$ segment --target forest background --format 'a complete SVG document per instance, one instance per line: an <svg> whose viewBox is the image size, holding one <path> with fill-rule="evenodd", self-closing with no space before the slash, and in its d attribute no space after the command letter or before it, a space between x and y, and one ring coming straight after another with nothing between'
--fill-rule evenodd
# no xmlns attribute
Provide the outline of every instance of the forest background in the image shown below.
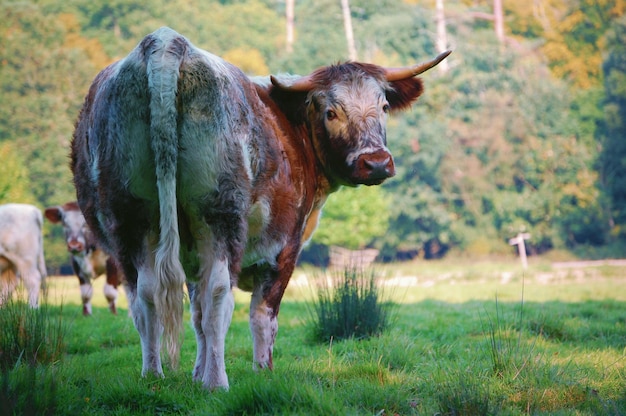
<svg viewBox="0 0 626 416"><path fill-rule="evenodd" d="M437 0L351 0L349 7L356 59L385 66L409 65L427 60L439 53L442 32L437 32L437 3L444 13L446 47L454 50L446 66L424 74L425 94L409 112L389 119L388 142L396 161L397 175L380 187L347 188L330 197L319 229L304 258L323 259L330 244L354 249L372 247L381 250L380 258L387 261L417 257L438 258L448 255L488 256L515 252L507 241L521 231L530 234L528 249L532 255L561 249L583 257L620 257L626 253L626 0L535 0L531 1ZM251 76L283 72L305 74L320 66L347 60L349 53L340 0L296 0L292 39L287 33L286 2L273 0L205 1L173 0L29 0L0 3L0 202L30 202L41 208L76 200L67 158L74 122L92 79L107 65L125 56L145 35L166 24L190 39L194 44L232 62ZM45 224L46 261L53 272L67 262L61 227ZM501 25L494 18L494 3L502 4Z"/></svg>

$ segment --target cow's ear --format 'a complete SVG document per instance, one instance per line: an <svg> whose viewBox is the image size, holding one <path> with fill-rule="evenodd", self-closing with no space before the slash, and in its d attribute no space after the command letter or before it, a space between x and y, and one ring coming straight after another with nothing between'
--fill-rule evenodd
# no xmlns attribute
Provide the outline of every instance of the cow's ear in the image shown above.
<svg viewBox="0 0 626 416"><path fill-rule="evenodd" d="M270 92L270 96L289 120L290 121L297 124L306 122L306 112L308 92L296 92L277 87L273 87Z"/></svg>
<svg viewBox="0 0 626 416"><path fill-rule="evenodd" d="M49 207L45 209L44 214L47 219L51 222L53 223L57 223L61 222L62 218L62 214L61 209L60 207Z"/></svg>
<svg viewBox="0 0 626 416"><path fill-rule="evenodd" d="M401 80L390 82L390 88L386 92L386 97L392 111L400 111L410 107L413 102L422 94L424 89L422 81L420 78L412 77Z"/></svg>

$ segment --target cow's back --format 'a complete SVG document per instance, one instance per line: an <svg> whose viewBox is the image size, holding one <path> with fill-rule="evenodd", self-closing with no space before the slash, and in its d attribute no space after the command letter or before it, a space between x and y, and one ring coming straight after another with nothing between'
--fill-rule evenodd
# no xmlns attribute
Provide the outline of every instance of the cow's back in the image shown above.
<svg viewBox="0 0 626 416"><path fill-rule="evenodd" d="M43 217L41 212L37 207L27 204L12 203L0 206L0 304L9 297L17 283L16 276L21 278L28 292L30 305L34 307L38 304L39 291L46 274L42 231Z"/></svg>
<svg viewBox="0 0 626 416"><path fill-rule="evenodd" d="M30 261L38 261L38 257L41 244L41 230L43 218L40 210L32 205L11 203L0 206L0 255L10 259L21 258Z"/></svg>
<svg viewBox="0 0 626 416"><path fill-rule="evenodd" d="M129 234L144 236L148 231L158 235L159 206L153 138L151 134L151 109L147 51L151 40L148 36L125 58L105 69L94 81L78 121L72 144L72 162L79 203L90 227L108 250L117 253L126 250L119 246L119 241L113 241L107 229L128 227L126 245L132 239ZM275 169L275 163L259 153L260 143L268 139L258 133L269 129L259 130L258 110L259 102L254 85L240 70L217 57L192 45L185 38L180 37L181 46L176 101L178 153L175 163L177 182L176 196L178 205L193 227L197 218L234 209L246 209L253 176L260 171ZM139 250L140 241L135 241L133 251ZM107 223L106 218L114 218L114 223ZM256 151L251 160L250 149Z"/></svg>
<svg viewBox="0 0 626 416"><path fill-rule="evenodd" d="M238 179L240 186L250 187L242 182L250 182L250 160L245 158L248 144L253 134L251 126L254 122L250 102L246 94L252 90L251 82L236 68L209 53L198 50L190 51L182 64L178 95L179 111L179 184L178 197L188 204L194 204L207 196L207 191L218 189L220 181L226 178L230 180Z"/></svg>
<svg viewBox="0 0 626 416"><path fill-rule="evenodd" d="M158 199L154 154L151 142L151 112L146 50L148 41L144 40L124 59L112 65L99 74L91 88L80 116L73 142L73 152L83 153L82 157L74 159L75 170L86 173L93 187L105 182L112 188L128 191L133 197L156 204ZM215 184L218 171L223 170L230 153L241 153L241 138L250 133L246 128L249 122L241 117L242 113L248 106L241 84L250 82L238 69L215 56L196 48L181 37L184 44L181 63L171 61L170 65L179 65L180 74L175 111L178 117L178 135L180 156L177 165L185 171L179 173L179 178L194 178L190 183L182 183L178 196L184 198L187 194L194 198L203 193L200 189L203 184ZM241 128L241 132L225 129L224 126Z"/></svg>

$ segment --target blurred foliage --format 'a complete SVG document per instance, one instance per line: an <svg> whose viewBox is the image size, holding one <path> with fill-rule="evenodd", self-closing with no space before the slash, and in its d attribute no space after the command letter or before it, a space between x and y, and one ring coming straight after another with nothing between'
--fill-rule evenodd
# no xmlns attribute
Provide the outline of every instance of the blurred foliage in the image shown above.
<svg viewBox="0 0 626 416"><path fill-rule="evenodd" d="M610 218L611 232L612 237L626 242L626 17L623 17L614 22L608 41L608 55L604 62L603 68L605 75L605 87L606 95L604 105L604 124L600 136L603 141L603 150L599 159L601 168L602 181L605 188L609 208L608 213Z"/></svg>
<svg viewBox="0 0 626 416"><path fill-rule="evenodd" d="M323 210L322 221L313 235L312 242L328 246L335 245L341 246L351 249L362 249L376 237L385 234L389 227L389 211L392 204L381 188L373 186L369 187L364 186L357 188L343 187L329 198Z"/></svg>
<svg viewBox="0 0 626 416"><path fill-rule="evenodd" d="M624 16L626 0L538 0L531 2L504 2L506 40L503 48L494 35L493 23L475 16L492 12L491 0L445 0L448 41L454 52L449 59L450 70L444 74L436 69L424 75L426 93L409 112L389 118L388 142L396 160L397 176L379 188L346 189L330 197L313 244L339 244L353 248L376 246L388 260L419 255L428 258L441 257L453 248L473 254L515 253L506 241L518 231L530 232L529 251L536 254L554 248L596 247L626 240L625 137L626 103ZM345 60L347 53L340 2L336 0L303 0L296 2L294 51L288 55L285 46L285 3L266 0L205 1L115 0L102 3L83 0L29 0L22 2L3 2L0 6L0 152L6 162L0 184L3 200L27 201L43 207L75 199L67 157L74 122L92 78L106 65L126 55L146 34L165 24L186 35L193 43L234 63L250 75L284 72L304 74L317 67ZM352 0L350 4L359 59L387 66L408 65L429 59L435 52L434 1ZM60 229L46 225L46 259L53 269L67 260Z"/></svg>
<svg viewBox="0 0 626 416"><path fill-rule="evenodd" d="M560 79L566 79L575 86L586 89L599 84L602 78L601 70L602 56L611 22L626 13L626 0L533 0L532 4L519 1L503 1L506 30L510 40L533 41L546 59L554 76ZM491 14L492 0L461 0L472 11L483 11ZM476 25L485 25L477 20ZM510 42L514 47L517 42Z"/></svg>
<svg viewBox="0 0 626 416"><path fill-rule="evenodd" d="M267 75L269 71L260 52L256 49L236 48L228 51L222 56L224 59L240 68L242 71L251 76L258 75Z"/></svg>
<svg viewBox="0 0 626 416"><path fill-rule="evenodd" d="M0 204L9 203L15 201L19 201L26 203L35 204L36 200L31 191L30 182L24 161L15 143L8 141L0 142L0 158L3 162L0 165Z"/></svg>

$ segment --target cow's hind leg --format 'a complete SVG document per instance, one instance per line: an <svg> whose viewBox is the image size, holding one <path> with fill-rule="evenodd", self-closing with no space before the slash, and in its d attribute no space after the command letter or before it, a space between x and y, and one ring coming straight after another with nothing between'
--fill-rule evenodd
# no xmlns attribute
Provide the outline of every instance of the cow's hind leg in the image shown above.
<svg viewBox="0 0 626 416"><path fill-rule="evenodd" d="M29 305L34 308L38 307L39 293L42 284L43 278L38 270L36 262L32 262L24 259L14 260L15 269L19 275L27 292Z"/></svg>
<svg viewBox="0 0 626 416"><path fill-rule="evenodd" d="M190 300L191 323L193 327L196 339L197 351L195 363L192 375L194 381L202 381L206 364L206 339L202 327L202 310L200 300L196 295L199 292L197 284L188 282L187 284ZM201 292L205 289L202 289Z"/></svg>
<svg viewBox="0 0 626 416"><path fill-rule="evenodd" d="M16 287L18 282L13 266L6 258L0 256L0 305L1 305L10 298Z"/></svg>
<svg viewBox="0 0 626 416"><path fill-rule="evenodd" d="M128 296L133 319L135 326L139 333L141 342L142 354L142 376L152 373L158 376L163 376L163 372L160 354L160 340L163 330L154 305L155 276L153 270L144 264L141 268L138 269L138 273L136 285L128 284ZM148 261L145 263L149 264L152 262Z"/></svg>
<svg viewBox="0 0 626 416"><path fill-rule="evenodd" d="M225 337L231 322L234 305L234 300L231 288L229 265L225 255L206 262L201 270L200 280L193 290L192 307L192 318L196 334L198 350L194 372L194 379L202 382L205 387L212 390L218 388L228 388L228 378L226 373L224 356L225 352ZM202 259L212 259L212 252L205 252Z"/></svg>
<svg viewBox="0 0 626 416"><path fill-rule="evenodd" d="M22 279L28 293L29 305L34 308L38 307L39 294L43 280L41 275L36 267L31 267L22 273Z"/></svg>

